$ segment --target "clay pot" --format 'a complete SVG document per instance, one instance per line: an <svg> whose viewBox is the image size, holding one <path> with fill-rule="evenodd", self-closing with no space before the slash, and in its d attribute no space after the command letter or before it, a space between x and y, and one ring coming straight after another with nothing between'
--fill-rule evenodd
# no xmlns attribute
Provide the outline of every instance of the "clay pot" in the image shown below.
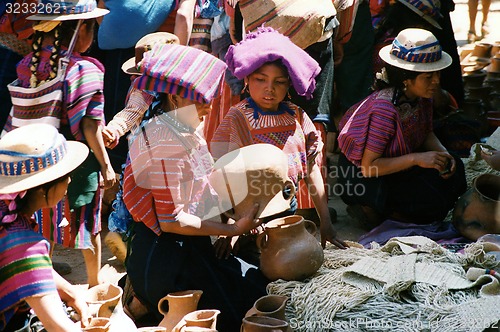
<svg viewBox="0 0 500 332"><path fill-rule="evenodd" d="M87 327L82 329L82 331L89 332L108 332L110 327L110 320L109 318L95 317L93 318L92 318L88 326Z"/></svg>
<svg viewBox="0 0 500 332"><path fill-rule="evenodd" d="M486 234L500 234L500 176L492 174L482 174L475 178L470 189L459 198L455 205L453 212L453 223L456 229L465 237L475 241L480 237Z"/></svg>
<svg viewBox="0 0 500 332"><path fill-rule="evenodd" d="M479 70L477 71L473 71L462 76L464 84L465 89L469 88L470 87L478 87L482 86L484 80L485 80L487 73L483 70ZM470 67L473 68L475 67Z"/></svg>
<svg viewBox="0 0 500 332"><path fill-rule="evenodd" d="M177 292L170 293L161 299L158 304L158 309L160 313L165 316L158 326L164 327L170 332L185 315L196 310L197 308L198 302L203 292L200 290L186 290Z"/></svg>
<svg viewBox="0 0 500 332"><path fill-rule="evenodd" d="M92 317L99 317L110 318L113 312L120 302L123 291L120 287L109 283L105 283L92 287L87 290L86 297L86 301L89 307L89 312Z"/></svg>
<svg viewBox="0 0 500 332"><path fill-rule="evenodd" d="M215 309L209 309L207 310L197 310L192 312L185 315L182 319L172 330L172 332L181 332L197 330L195 327L202 328L206 331L208 330L211 331L216 330L217 317L220 313L220 311Z"/></svg>
<svg viewBox="0 0 500 332"><path fill-rule="evenodd" d="M484 81L484 84L491 87L492 94L493 93L500 93L500 78L493 78Z"/></svg>
<svg viewBox="0 0 500 332"><path fill-rule="evenodd" d="M281 331L285 332L288 331L288 323L282 320L270 317L262 316L251 316L243 318L241 329L240 332L274 332Z"/></svg>
<svg viewBox="0 0 500 332"><path fill-rule="evenodd" d="M304 220L302 216L295 215L286 217L275 219L267 223L263 232L257 238L256 243L261 251L260 262L260 268L262 272L268 279L273 280L281 279L288 280L302 280L313 275L319 269L323 262L323 250L320 244L314 235L316 231L316 226L312 221Z"/></svg>
<svg viewBox="0 0 500 332"><path fill-rule="evenodd" d="M500 41L495 41L492 46L491 51L491 57L493 57L498 53L500 52Z"/></svg>
<svg viewBox="0 0 500 332"><path fill-rule="evenodd" d="M493 45L491 43L481 42L477 42L474 44L474 48L471 54L480 58L489 58L491 55L491 50Z"/></svg>
<svg viewBox="0 0 500 332"><path fill-rule="evenodd" d="M266 295L256 300L252 308L246 313L245 317L254 316L263 316L276 318L281 320L285 320L285 312L286 304L289 298L285 296L270 294L272 295Z"/></svg>

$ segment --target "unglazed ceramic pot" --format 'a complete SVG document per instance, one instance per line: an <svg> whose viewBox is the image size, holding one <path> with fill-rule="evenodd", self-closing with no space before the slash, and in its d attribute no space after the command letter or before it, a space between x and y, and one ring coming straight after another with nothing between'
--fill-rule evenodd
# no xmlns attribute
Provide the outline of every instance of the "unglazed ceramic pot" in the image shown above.
<svg viewBox="0 0 500 332"><path fill-rule="evenodd" d="M93 318L92 318L88 326L87 327L82 329L82 331L89 332L108 332L110 327L110 320L109 318L95 317Z"/></svg>
<svg viewBox="0 0 500 332"><path fill-rule="evenodd" d="M472 188L462 195L458 200L453 211L453 224L458 231L465 237L475 241L480 237L486 234L500 234L500 176L492 174L481 174L473 180Z"/></svg>
<svg viewBox="0 0 500 332"><path fill-rule="evenodd" d="M285 296L270 294L271 295L266 295L256 300L252 308L246 313L245 317L254 316L262 316L271 317L283 320L285 320L285 312L286 304L289 298Z"/></svg>
<svg viewBox="0 0 500 332"><path fill-rule="evenodd" d="M170 293L161 299L158 304L158 311L165 316L158 326L165 327L167 331L171 331L182 319L187 314L196 310L197 308L198 302L203 292L200 290L187 290Z"/></svg>
<svg viewBox="0 0 500 332"><path fill-rule="evenodd" d="M251 316L243 318L241 329L240 332L275 332L282 331L284 332L289 331L289 324L285 321L270 317L262 316Z"/></svg>
<svg viewBox="0 0 500 332"><path fill-rule="evenodd" d="M262 272L268 279L273 280L281 279L288 280L302 280L313 275L319 269L322 264L324 259L323 250L320 244L314 235L316 231L316 226L312 221L306 220L301 216L294 215L282 218L274 219L266 224L263 232L257 238L256 242L261 251L260 262L260 268Z"/></svg>

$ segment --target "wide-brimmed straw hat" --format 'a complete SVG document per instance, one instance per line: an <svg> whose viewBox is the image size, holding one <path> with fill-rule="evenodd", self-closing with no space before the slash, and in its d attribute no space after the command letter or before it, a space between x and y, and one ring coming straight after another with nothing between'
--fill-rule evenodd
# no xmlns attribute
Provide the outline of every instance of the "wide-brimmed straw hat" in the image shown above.
<svg viewBox="0 0 500 332"><path fill-rule="evenodd" d="M396 67L411 71L420 72L432 72L441 70L447 67L452 63L452 59L450 55L442 50L442 48L435 36L429 31L423 29L410 28L401 31L390 45L385 46L379 51L379 55L384 62Z"/></svg>
<svg viewBox="0 0 500 332"><path fill-rule="evenodd" d="M27 17L28 20L58 21L75 20L82 20L100 17L109 13L107 9L98 8L96 0L40 0L37 9L37 14Z"/></svg>
<svg viewBox="0 0 500 332"><path fill-rule="evenodd" d="M260 203L256 218L268 217L285 211L290 208L290 202L295 192L294 185L288 176L288 159L285 153L274 145L261 143L251 145L237 149L224 155L215 162L213 172L210 176L210 183L218 194L222 212L229 211L228 215L237 219L241 217L247 210L252 208L253 204Z"/></svg>
<svg viewBox="0 0 500 332"><path fill-rule="evenodd" d="M425 20L438 29L442 29L441 25L437 22L443 17L440 11L440 0L397 0L402 4L420 16Z"/></svg>
<svg viewBox="0 0 500 332"><path fill-rule="evenodd" d="M126 74L135 75L140 75L141 73L137 68L137 66L142 60L145 52L150 51L154 45L159 44L180 44L179 39L175 34L164 32L156 32L148 34L143 37L136 43L135 48L135 57L130 58L123 64L121 68Z"/></svg>
<svg viewBox="0 0 500 332"><path fill-rule="evenodd" d="M86 158L89 152L87 146L82 143L74 141L66 141L56 128L47 124L31 124L13 130L4 135L0 140L0 194L15 193L39 186L66 175L80 165Z"/></svg>

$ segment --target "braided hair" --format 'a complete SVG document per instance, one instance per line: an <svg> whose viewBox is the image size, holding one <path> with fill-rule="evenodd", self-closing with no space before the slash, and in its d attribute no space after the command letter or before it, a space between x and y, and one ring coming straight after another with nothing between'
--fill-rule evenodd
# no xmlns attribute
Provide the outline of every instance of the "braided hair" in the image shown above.
<svg viewBox="0 0 500 332"><path fill-rule="evenodd" d="M57 76L58 66L58 62L62 45L68 46L75 31L79 20L67 20L69 21L64 21L59 24L52 30L47 32L39 31L35 31L32 47L33 51L33 55L31 59L30 66L31 75L30 80L30 87L34 88L42 84L52 80ZM54 41L49 60L49 64L51 69L49 75L46 80L38 82L37 73L38 67L40 63L40 59L43 41L47 36L52 36ZM85 25L88 31L93 31L95 23L95 19L83 21L82 25Z"/></svg>

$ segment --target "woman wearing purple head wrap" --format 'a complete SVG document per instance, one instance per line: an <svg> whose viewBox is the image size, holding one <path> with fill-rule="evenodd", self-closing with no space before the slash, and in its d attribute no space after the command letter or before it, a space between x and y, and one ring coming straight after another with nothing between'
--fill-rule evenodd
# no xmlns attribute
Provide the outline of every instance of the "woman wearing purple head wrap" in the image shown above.
<svg viewBox="0 0 500 332"><path fill-rule="evenodd" d="M243 41L230 47L226 56L226 64L236 77L245 81L245 86L250 96L231 108L217 130L211 142L211 152L216 159L226 153L250 144L265 143L273 144L281 149L288 155L289 165L289 176L297 186L299 180L304 179L307 184L320 219L321 241L324 247L327 240L340 248L344 248L345 244L337 238L331 223L323 179L315 159L324 144L312 121L302 109L289 101L285 101L291 84L299 95L310 98L315 88L315 77L320 71L319 65L307 53L291 42L289 38L270 28L259 28L256 32L248 34ZM293 199L289 213L296 212L296 199Z"/></svg>

